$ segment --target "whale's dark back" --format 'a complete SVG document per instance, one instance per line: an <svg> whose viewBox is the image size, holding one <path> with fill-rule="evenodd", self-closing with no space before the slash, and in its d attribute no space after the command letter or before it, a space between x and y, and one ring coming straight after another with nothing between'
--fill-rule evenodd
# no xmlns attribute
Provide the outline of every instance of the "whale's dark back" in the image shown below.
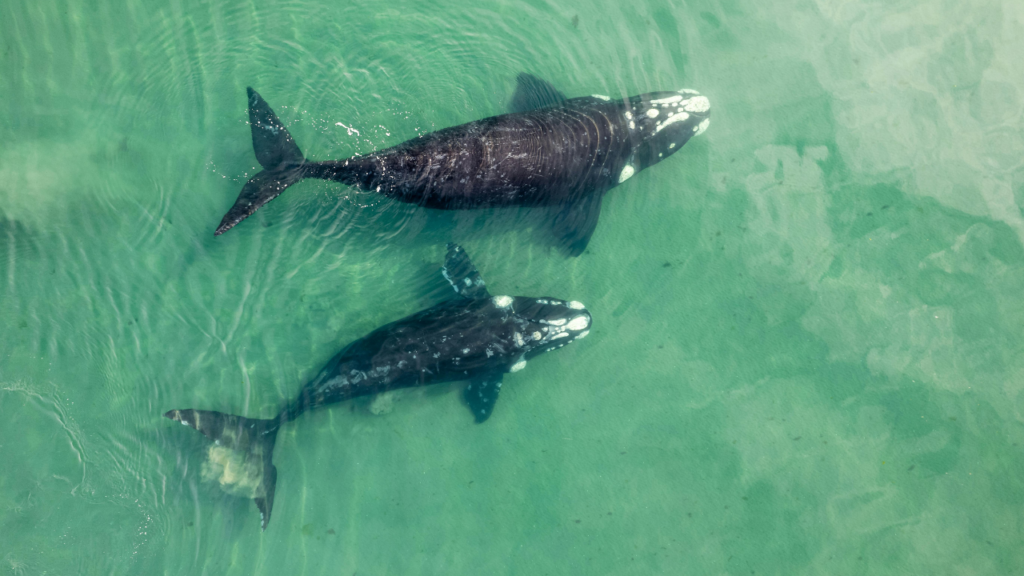
<svg viewBox="0 0 1024 576"><path fill-rule="evenodd" d="M606 102L594 97L583 97L565 101L557 106L491 117L427 134L366 156L338 162L313 163L307 167L308 175L336 179L407 202L433 208L452 209L515 205L550 205L576 200L583 194L600 193L614 185L633 148L628 129L623 125L622 102Z"/></svg>
<svg viewBox="0 0 1024 576"><path fill-rule="evenodd" d="M694 90L652 92L615 100L603 95L568 99L549 84L525 73L517 77L517 89L510 103L512 112L432 132L372 154L340 160L319 162L306 159L283 124L266 102L249 87L249 111L254 150L263 169L247 182L214 233L221 235L303 178L318 178L345 183L407 203L444 210L508 206L555 206L550 224L557 242L572 257L583 253L597 225L605 192L678 151L692 136L701 134L708 126L710 102Z"/></svg>

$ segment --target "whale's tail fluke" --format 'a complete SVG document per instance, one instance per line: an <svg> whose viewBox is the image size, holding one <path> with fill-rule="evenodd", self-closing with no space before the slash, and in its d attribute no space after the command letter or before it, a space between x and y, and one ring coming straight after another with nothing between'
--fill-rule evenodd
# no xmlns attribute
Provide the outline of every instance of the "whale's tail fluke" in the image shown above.
<svg viewBox="0 0 1024 576"><path fill-rule="evenodd" d="M196 429L213 441L207 451L207 459L203 462L201 473L204 479L218 482L221 488L229 494L253 499L261 515L261 526L264 531L268 525L273 504L277 473L272 461L273 451L280 422L279 418L268 420L247 418L211 411L184 409L165 412L165 417Z"/></svg>
<svg viewBox="0 0 1024 576"><path fill-rule="evenodd" d="M235 203L225 216L216 230L215 235L222 234L239 223L265 204L279 195L288 187L304 177L304 167L306 160L290 134L267 103L256 91L249 87L248 94L250 124L255 155L264 170L258 173L245 184Z"/></svg>

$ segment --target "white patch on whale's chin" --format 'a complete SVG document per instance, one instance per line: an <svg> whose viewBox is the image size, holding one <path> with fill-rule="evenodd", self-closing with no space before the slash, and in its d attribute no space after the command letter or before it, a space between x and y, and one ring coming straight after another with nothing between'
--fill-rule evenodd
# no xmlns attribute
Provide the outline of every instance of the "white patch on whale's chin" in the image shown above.
<svg viewBox="0 0 1024 576"><path fill-rule="evenodd" d="M704 132L708 127L711 119L704 119L698 126L694 128L695 134L693 135L698 136Z"/></svg>
<svg viewBox="0 0 1024 576"><path fill-rule="evenodd" d="M609 101L612 99L608 96L599 94L593 94L592 97L600 99L604 101Z"/></svg>
<svg viewBox="0 0 1024 576"><path fill-rule="evenodd" d="M505 295L496 296L491 299L494 305L500 308L506 308L510 306L513 302L513 298L509 296Z"/></svg>
<svg viewBox="0 0 1024 576"><path fill-rule="evenodd" d="M584 309L584 305L580 302L576 301L570 301L567 305L570 309L580 310Z"/></svg>
<svg viewBox="0 0 1024 576"><path fill-rule="evenodd" d="M619 176L618 181L620 184L631 177L636 172L633 166L627 164L623 169Z"/></svg>
<svg viewBox="0 0 1024 576"><path fill-rule="evenodd" d="M509 368L509 372L517 372L521 370L525 367L527 363L525 359L521 359Z"/></svg>

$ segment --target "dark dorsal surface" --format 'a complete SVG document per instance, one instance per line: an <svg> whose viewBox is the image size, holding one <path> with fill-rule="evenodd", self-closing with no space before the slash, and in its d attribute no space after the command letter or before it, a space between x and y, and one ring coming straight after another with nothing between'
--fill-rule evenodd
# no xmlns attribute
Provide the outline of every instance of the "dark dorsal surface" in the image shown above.
<svg viewBox="0 0 1024 576"><path fill-rule="evenodd" d="M319 162L306 160L283 124L259 94L249 88L249 112L254 150L263 170L248 181L214 233L219 235L233 227L292 185L305 178L319 178L341 182L406 202L436 209L468 209L504 206L555 206L558 212L553 225L560 244L574 257L584 250L597 224L603 194L640 171L674 154L693 136L702 133L709 124L710 102L695 91L654 92L615 100L599 95L569 99L547 82L527 74L519 74L510 113L439 130L367 155L340 160Z"/></svg>
<svg viewBox="0 0 1024 576"><path fill-rule="evenodd" d="M462 209L495 206L558 204L613 187L630 157L633 148L630 132L623 119L623 102L608 102L592 97L570 99L552 107L492 117L437 131L366 156L339 162L314 163L307 166L307 175L336 179L407 202L438 209Z"/></svg>
<svg viewBox="0 0 1024 576"><path fill-rule="evenodd" d="M392 389L461 380L488 379L500 386L501 374L521 369L529 357L561 346L587 334L591 318L581 304L550 298L491 296L482 278L464 250L450 243L442 273L458 294L455 298L381 327L345 347L326 364L317 376L303 387L298 397L285 411L285 420L293 419L306 410Z"/></svg>
<svg viewBox="0 0 1024 576"><path fill-rule="evenodd" d="M505 372L516 361L507 354L513 351L515 325L504 311L493 306L491 299L475 300L457 299L440 304L418 313L381 327L346 347L327 363L316 377L302 388L297 403L289 408L288 420L309 409L392 389L468 379L477 373L495 371Z"/></svg>

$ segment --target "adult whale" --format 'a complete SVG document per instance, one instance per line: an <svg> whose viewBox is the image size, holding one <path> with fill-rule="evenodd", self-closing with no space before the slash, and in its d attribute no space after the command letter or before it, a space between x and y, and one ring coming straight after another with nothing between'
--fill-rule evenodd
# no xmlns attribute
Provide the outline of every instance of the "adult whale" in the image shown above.
<svg viewBox="0 0 1024 576"><path fill-rule="evenodd" d="M341 182L406 202L437 209L468 209L499 206L555 206L554 230L559 242L573 257L583 252L597 224L603 194L644 169L675 153L692 137L703 132L709 124L709 99L691 90L647 93L618 100L599 95L568 99L547 82L525 73L519 75L510 113L436 131L367 155L332 161L307 161L282 123L259 93L248 87L250 124L255 155L264 169L248 181L214 233L223 234L302 178L316 178Z"/></svg>
<svg viewBox="0 0 1024 576"><path fill-rule="evenodd" d="M388 390L468 379L463 395L477 422L488 420L499 394L504 374L521 370L533 356L562 347L589 334L591 316L581 303L549 298L491 296L478 272L462 248L450 243L442 273L458 294L455 298L384 326L347 345L271 419L248 418L212 411L189 409L168 410L163 416L190 426L213 440L201 469L203 478L217 481L228 494L252 498L260 511L262 529L266 530L273 504L277 473L271 458L279 428L308 410Z"/></svg>

